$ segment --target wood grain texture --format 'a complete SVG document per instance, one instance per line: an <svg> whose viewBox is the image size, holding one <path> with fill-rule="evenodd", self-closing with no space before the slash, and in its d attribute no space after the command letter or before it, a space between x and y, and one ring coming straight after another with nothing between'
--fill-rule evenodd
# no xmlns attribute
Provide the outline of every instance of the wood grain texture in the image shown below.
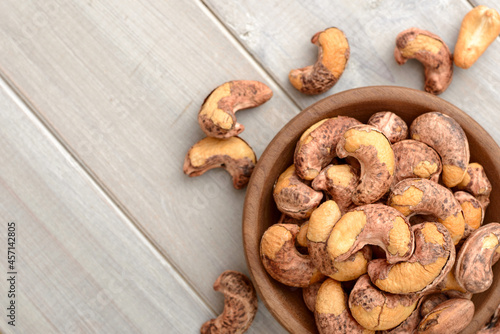
<svg viewBox="0 0 500 334"><path fill-rule="evenodd" d="M238 121L247 127L241 136L254 148L258 156L281 127L299 111L263 74L217 24L205 9L192 2L150 1L107 1L65 2L52 0L27 2L3 1L0 5L0 42L2 49L0 64L3 74L56 135L111 197L214 310L222 311L223 297L212 289L213 281L226 269L247 272L241 237L241 218L245 191L233 190L230 176L222 170L212 171L198 178L189 178L182 173L182 164L188 148L204 136L197 123L197 113L206 95L223 82L235 79L257 79L270 85L276 95L260 108L238 112ZM284 332L281 327L262 306L251 329L257 332Z"/></svg>
<svg viewBox="0 0 500 334"><path fill-rule="evenodd" d="M284 3L269 1L263 3L253 0L230 2L215 0L203 0L257 60L289 94L297 104L304 108L316 101L334 93L357 87L373 85L393 85L423 89L424 78L421 64L413 60L399 67L393 57L396 34L410 27L416 27L428 30L440 36L453 51L462 19L472 7L466 0L412 1L383 0L363 1L295 1ZM500 143L500 135L495 129L500 119L497 108L500 102L500 96L495 92L500 80L500 72L495 70L500 62L500 43L494 43L470 69L466 70L455 67L453 80L450 86L440 97L456 105L477 121ZM288 72L292 69L314 64L317 57L317 47L309 43L313 34L330 26L336 26L345 32L351 48L350 57L347 67L338 83L327 93L314 97L305 96L294 89L288 81Z"/></svg>
<svg viewBox="0 0 500 334"><path fill-rule="evenodd" d="M311 106L288 123L271 142L256 167L255 174L250 183L245 205L243 232L247 259L258 290L269 309L290 332L296 334L316 333L316 329L313 316L302 301L301 291L293 291L280 284L268 275L261 262L259 252L261 237L268 227L274 223L280 214L272 200L272 185L277 178L293 161L295 144L303 132L312 125L325 118L343 115L350 115L362 122L366 122L372 114L390 107L408 124L420 114L437 109L452 117L461 125L469 139L472 160L481 162L487 171L494 189L500 187L500 148L491 137L475 122L467 115L454 106L443 100L422 92L405 88L380 86L349 90L325 99ZM473 321L462 333L473 334L487 322L498 305L500 297L500 280L498 276L490 289L473 297L476 308L476 312ZM500 207L493 203L500 203L500 194L492 194L491 204L486 213L485 222L497 221L500 211ZM500 265L493 268L496 275L500 275Z"/></svg>
<svg viewBox="0 0 500 334"><path fill-rule="evenodd" d="M17 227L16 250L16 268L17 273L16 294L17 317L15 328L6 324L4 311L0 323L0 332L6 333L164 333L165 327L180 333L196 333L193 324L201 324L214 314L169 265L165 263L106 197L75 161L42 126L38 120L6 91L4 83L0 83L0 155L2 159L0 166L0 215L2 219L0 246L6 253L7 245L7 222L14 221ZM5 277L0 280L0 289L3 293L2 308L6 307L8 284ZM8 270L5 257L0 263L0 271L5 274Z"/></svg>

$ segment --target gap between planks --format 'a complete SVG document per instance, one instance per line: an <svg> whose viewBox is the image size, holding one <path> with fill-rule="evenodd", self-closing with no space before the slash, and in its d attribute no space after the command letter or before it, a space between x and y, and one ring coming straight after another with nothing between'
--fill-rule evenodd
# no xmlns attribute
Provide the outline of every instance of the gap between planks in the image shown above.
<svg viewBox="0 0 500 334"><path fill-rule="evenodd" d="M53 127L43 116L35 105L27 98L26 94L9 79L0 63L0 86L14 102L32 118L33 122L38 123L48 133L48 137L60 150L64 150L72 159L72 164L82 169L90 182L117 213L120 218L126 223L144 244L155 256L160 263L169 268L172 273L177 276L176 278L180 285L185 287L186 291L189 292L207 309L215 316L219 314L197 290L167 255L162 253L156 243L143 231L135 218L121 203L97 176L79 157Z"/></svg>

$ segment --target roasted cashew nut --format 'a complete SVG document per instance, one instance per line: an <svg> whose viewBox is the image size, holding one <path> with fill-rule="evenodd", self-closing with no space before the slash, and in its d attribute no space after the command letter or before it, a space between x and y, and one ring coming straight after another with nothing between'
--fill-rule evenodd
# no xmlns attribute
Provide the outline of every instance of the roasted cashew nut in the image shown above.
<svg viewBox="0 0 500 334"><path fill-rule="evenodd" d="M317 295L315 309L315 318L318 330L320 334L340 333L346 333L363 334L374 333L373 331L367 330L360 325L351 315L347 306L348 299L346 294L343 290L340 283L330 278L328 278L320 287Z"/></svg>
<svg viewBox="0 0 500 334"><path fill-rule="evenodd" d="M460 183L456 187L457 189L466 191L470 193L476 197L483 206L485 211L489 203L489 198L492 190L492 186L484 170L483 166L478 163L470 163L467 167L466 173Z"/></svg>
<svg viewBox="0 0 500 334"><path fill-rule="evenodd" d="M351 117L339 116L332 118L322 120L314 124L303 133L297 143L294 155L294 161L297 173L303 180L311 180L315 178L323 168L329 164L336 155L336 146L342 134L349 128L355 125L362 124L357 120Z"/></svg>
<svg viewBox="0 0 500 334"><path fill-rule="evenodd" d="M232 137L225 140L216 138L206 137L198 142L190 148L185 158L183 169L184 173L191 177L197 176L201 175L210 169L222 167L232 176L234 188L240 189L246 186L254 169L256 161L256 157L254 151L245 141L238 137Z"/></svg>
<svg viewBox="0 0 500 334"><path fill-rule="evenodd" d="M442 158L443 169L442 176L444 184L448 187L453 187L459 184L465 176L470 156L468 141L464 131L458 123L453 118L438 112L428 112L417 117L412 123L410 127L410 135L412 139L420 141L432 147Z"/></svg>
<svg viewBox="0 0 500 334"><path fill-rule="evenodd" d="M333 27L317 33L312 37L311 42L319 47L317 62L313 65L298 69L292 70L289 74L289 79L291 83L296 89L305 94L314 95L324 93L336 84L346 67L350 52L348 41L343 32L337 28Z"/></svg>
<svg viewBox="0 0 500 334"><path fill-rule="evenodd" d="M244 333L250 326L256 314L258 305L256 293L251 281L244 275L238 272L229 270L224 272L218 277L213 286L214 290L224 294L224 308L223 313L216 318L208 321L201 326L201 334L230 333Z"/></svg>
<svg viewBox="0 0 500 334"><path fill-rule="evenodd" d="M198 121L201 128L208 137L227 138L238 135L244 130L244 126L236 122L235 112L239 110L256 107L268 101L273 95L271 89L261 82L245 80L227 82L213 90L205 100L198 114Z"/></svg>
<svg viewBox="0 0 500 334"><path fill-rule="evenodd" d="M268 228L262 237L260 249L261 260L265 268L269 275L279 282L286 285L296 287L306 287L322 279L323 276L314 266L308 255L300 254L295 247L295 238L299 231L298 225L284 224L275 224Z"/></svg>
<svg viewBox="0 0 500 334"><path fill-rule="evenodd" d="M474 303L468 299L456 298L445 301L438 305L422 319L417 328L416 333L429 334L440 334L444 333L451 334L456 334L461 332L471 322L474 315Z"/></svg>
<svg viewBox="0 0 500 334"><path fill-rule="evenodd" d="M322 170L318 176L316 176L312 183L312 188L319 191L321 190L326 192L331 199L335 201L343 213L347 211L352 204L352 197L357 185L359 181L359 178L355 169L349 165L345 164L343 165L329 165Z"/></svg>
<svg viewBox="0 0 500 334"><path fill-rule="evenodd" d="M423 64L425 71L425 91L436 95L444 92L451 82L453 74L453 56L445 43L440 37L428 31L416 28L410 28L397 35L396 42L396 46L394 52L395 59L399 65L405 64L408 59L415 59Z"/></svg>
<svg viewBox="0 0 500 334"><path fill-rule="evenodd" d="M323 282L324 281L320 281L310 285L307 287L302 288L303 295L303 299L306 306L311 312L315 312L315 306L318 292Z"/></svg>
<svg viewBox="0 0 500 334"><path fill-rule="evenodd" d="M500 33L500 14L494 9L490 9L486 6L480 5L471 10L464 18L462 22L457 42L454 51L454 61L456 66L466 69L473 65L493 41L497 38Z"/></svg>
<svg viewBox="0 0 500 334"><path fill-rule="evenodd" d="M408 260L413 252L414 248L414 237L409 224L403 214L392 208L382 204L371 204L357 207L343 215L334 226L327 243L327 250L330 257L336 261L344 261L366 245L375 245L380 247L385 251L388 263L394 263Z"/></svg>
<svg viewBox="0 0 500 334"><path fill-rule="evenodd" d="M465 227L463 239L466 239L471 233L482 225L484 218L485 212L482 205L476 197L471 194L467 192L461 191L454 192L454 196L461 206L464 217L465 223Z"/></svg>
<svg viewBox="0 0 500 334"><path fill-rule="evenodd" d="M368 261L371 259L371 248L365 247L343 261L337 261L329 256L327 249L327 243L333 228L342 215L339 208L334 201L329 200L321 204L312 214L309 220L308 233L307 231L308 250L311 260L316 268L323 274L328 276L338 281L348 281L353 280L366 273Z"/></svg>
<svg viewBox="0 0 500 334"><path fill-rule="evenodd" d="M408 127L405 121L400 117L394 113L389 111L383 111L373 114L368 120L367 124L373 126L377 128L388 138L391 143L395 143L403 140L408 137Z"/></svg>
<svg viewBox="0 0 500 334"><path fill-rule="evenodd" d="M424 317L432 311L435 307L449 299L444 293L432 293L434 294L430 294L423 297L419 307L420 313L421 316Z"/></svg>
<svg viewBox="0 0 500 334"><path fill-rule="evenodd" d="M374 287L367 275L363 275L357 281L349 296L349 306L352 315L357 322L367 329L374 330L387 330L396 327L409 317L416 307L420 296L417 294L410 294L406 295L398 294L392 294L381 291Z"/></svg>
<svg viewBox="0 0 500 334"><path fill-rule="evenodd" d="M377 201L388 191L392 182L395 166L394 154L389 141L378 129L368 125L360 125L349 128L342 136L337 146L337 154L341 159L351 155L359 161L361 166L360 181L352 198L353 202L357 205L369 204Z"/></svg>
<svg viewBox="0 0 500 334"><path fill-rule="evenodd" d="M314 209L318 206L323 197L323 193L319 191L316 191L303 182L298 176L295 171L295 166L292 165L280 175L274 186L273 194L278 210L295 219L304 219L309 217Z"/></svg>
<svg viewBox="0 0 500 334"><path fill-rule="evenodd" d="M435 150L429 146L419 141L413 140L403 140L392 145L395 158L395 169L393 182L393 186L403 179L412 178L424 178L429 179L435 182L438 182L442 167L441 159Z"/></svg>
<svg viewBox="0 0 500 334"><path fill-rule="evenodd" d="M371 261L368 265L368 274L372 282L381 290L395 294L422 293L435 287L451 270L455 260L455 249L449 233L445 227L437 223L425 223L412 226L412 230L415 238L415 251L407 261L390 264L384 259L376 259Z"/></svg>
<svg viewBox="0 0 500 334"><path fill-rule="evenodd" d="M455 277L458 283L469 292L474 293L479 293L487 290L493 282L492 261L500 244L500 223L489 223L475 230L465 241L458 253L455 268Z"/></svg>
<svg viewBox="0 0 500 334"><path fill-rule="evenodd" d="M391 189L391 193L389 197L388 204L407 216L420 213L427 214L431 214L438 218L438 221L444 225L450 233L455 245L462 239L465 228L465 222L461 207L451 191L445 187L432 181L425 179L407 179L398 183Z"/></svg>

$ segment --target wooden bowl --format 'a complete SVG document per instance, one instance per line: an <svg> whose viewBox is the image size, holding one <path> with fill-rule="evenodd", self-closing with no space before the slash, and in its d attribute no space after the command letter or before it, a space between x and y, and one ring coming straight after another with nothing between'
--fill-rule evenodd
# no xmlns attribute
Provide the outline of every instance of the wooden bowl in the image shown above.
<svg viewBox="0 0 500 334"><path fill-rule="evenodd" d="M376 112L389 110L394 112L405 120L409 126L418 115L431 111L438 111L453 117L463 128L469 141L472 162L478 162L483 165L494 189L484 222L500 221L500 156L500 148L486 131L468 115L453 105L428 93L407 88L384 86L376 86L349 90L327 97L307 108L295 117L278 133L265 150L258 162L248 186L243 215L243 237L245 253L249 270L261 299L275 318L291 333L317 333L313 315L306 307L302 299L302 289L293 288L280 284L269 276L261 263L259 251L261 237L267 228L278 221L280 214L275 205L272 194L274 182L283 171L293 163L293 155L296 144L300 136L308 127L325 118L342 115L354 117L365 124L371 115ZM473 297L476 309L473 321L462 333L476 333L489 319L500 302L500 265L495 265L494 269L495 279L490 289Z"/></svg>

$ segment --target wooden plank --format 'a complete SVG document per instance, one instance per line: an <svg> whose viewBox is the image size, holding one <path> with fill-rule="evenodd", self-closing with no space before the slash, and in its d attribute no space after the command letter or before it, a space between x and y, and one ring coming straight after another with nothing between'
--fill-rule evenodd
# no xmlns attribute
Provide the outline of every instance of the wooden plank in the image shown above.
<svg viewBox="0 0 500 334"><path fill-rule="evenodd" d="M1 224L0 243L4 256L0 262L3 277L0 281L0 290L4 292L0 329L2 333L164 333L166 327L175 332L189 332L214 315L211 311L149 244L107 198L76 162L29 111L9 92L4 83L0 81L0 155L2 159L0 166L0 208ZM5 316L8 299L5 292L11 289L6 272L17 271L15 283L16 320L15 327L8 325ZM7 266L7 222L16 222L15 252L17 256L13 269Z"/></svg>
<svg viewBox="0 0 500 334"><path fill-rule="evenodd" d="M212 171L198 178L190 179L181 173L184 156L190 146L203 137L196 120L197 112L205 96L219 84L232 79L254 79L265 81L275 92L273 99L264 106L238 114L238 120L247 127L242 137L250 143L259 155L278 130L299 111L264 74L209 14L203 6L190 2L154 1L90 1L86 2L34 1L29 4L11 0L0 3L0 42L2 46L1 71L43 121L79 160L92 176L208 303L213 309L222 310L223 297L212 290L212 283L223 270L232 269L247 272L241 237L241 215L245 192L232 189L230 178L224 171ZM262 306L252 327L253 331L279 333L284 331Z"/></svg>
<svg viewBox="0 0 500 334"><path fill-rule="evenodd" d="M403 66L398 66L393 58L394 40L398 33L410 27L419 27L435 33L442 37L452 51L454 47L463 16L472 8L468 2L448 0L432 1L314 1L310 2L292 1L281 3L274 1L259 2L253 1L243 1L231 2L216 0L203 0L206 4L238 39L252 55L302 108L322 98L333 93L361 86L378 85L394 85L423 89L423 75L422 66L416 61L411 61ZM494 43L473 67L465 71L455 67L453 83L440 97L460 107L477 121L500 143L500 135L495 128L500 119L497 109L500 99L496 91L500 80L500 73L496 69L500 60L500 43ZM345 32L351 47L351 55L347 68L338 83L328 92L318 97L308 97L297 92L288 82L288 72L292 69L314 63L317 56L317 48L310 43L311 35L330 26L337 26Z"/></svg>

